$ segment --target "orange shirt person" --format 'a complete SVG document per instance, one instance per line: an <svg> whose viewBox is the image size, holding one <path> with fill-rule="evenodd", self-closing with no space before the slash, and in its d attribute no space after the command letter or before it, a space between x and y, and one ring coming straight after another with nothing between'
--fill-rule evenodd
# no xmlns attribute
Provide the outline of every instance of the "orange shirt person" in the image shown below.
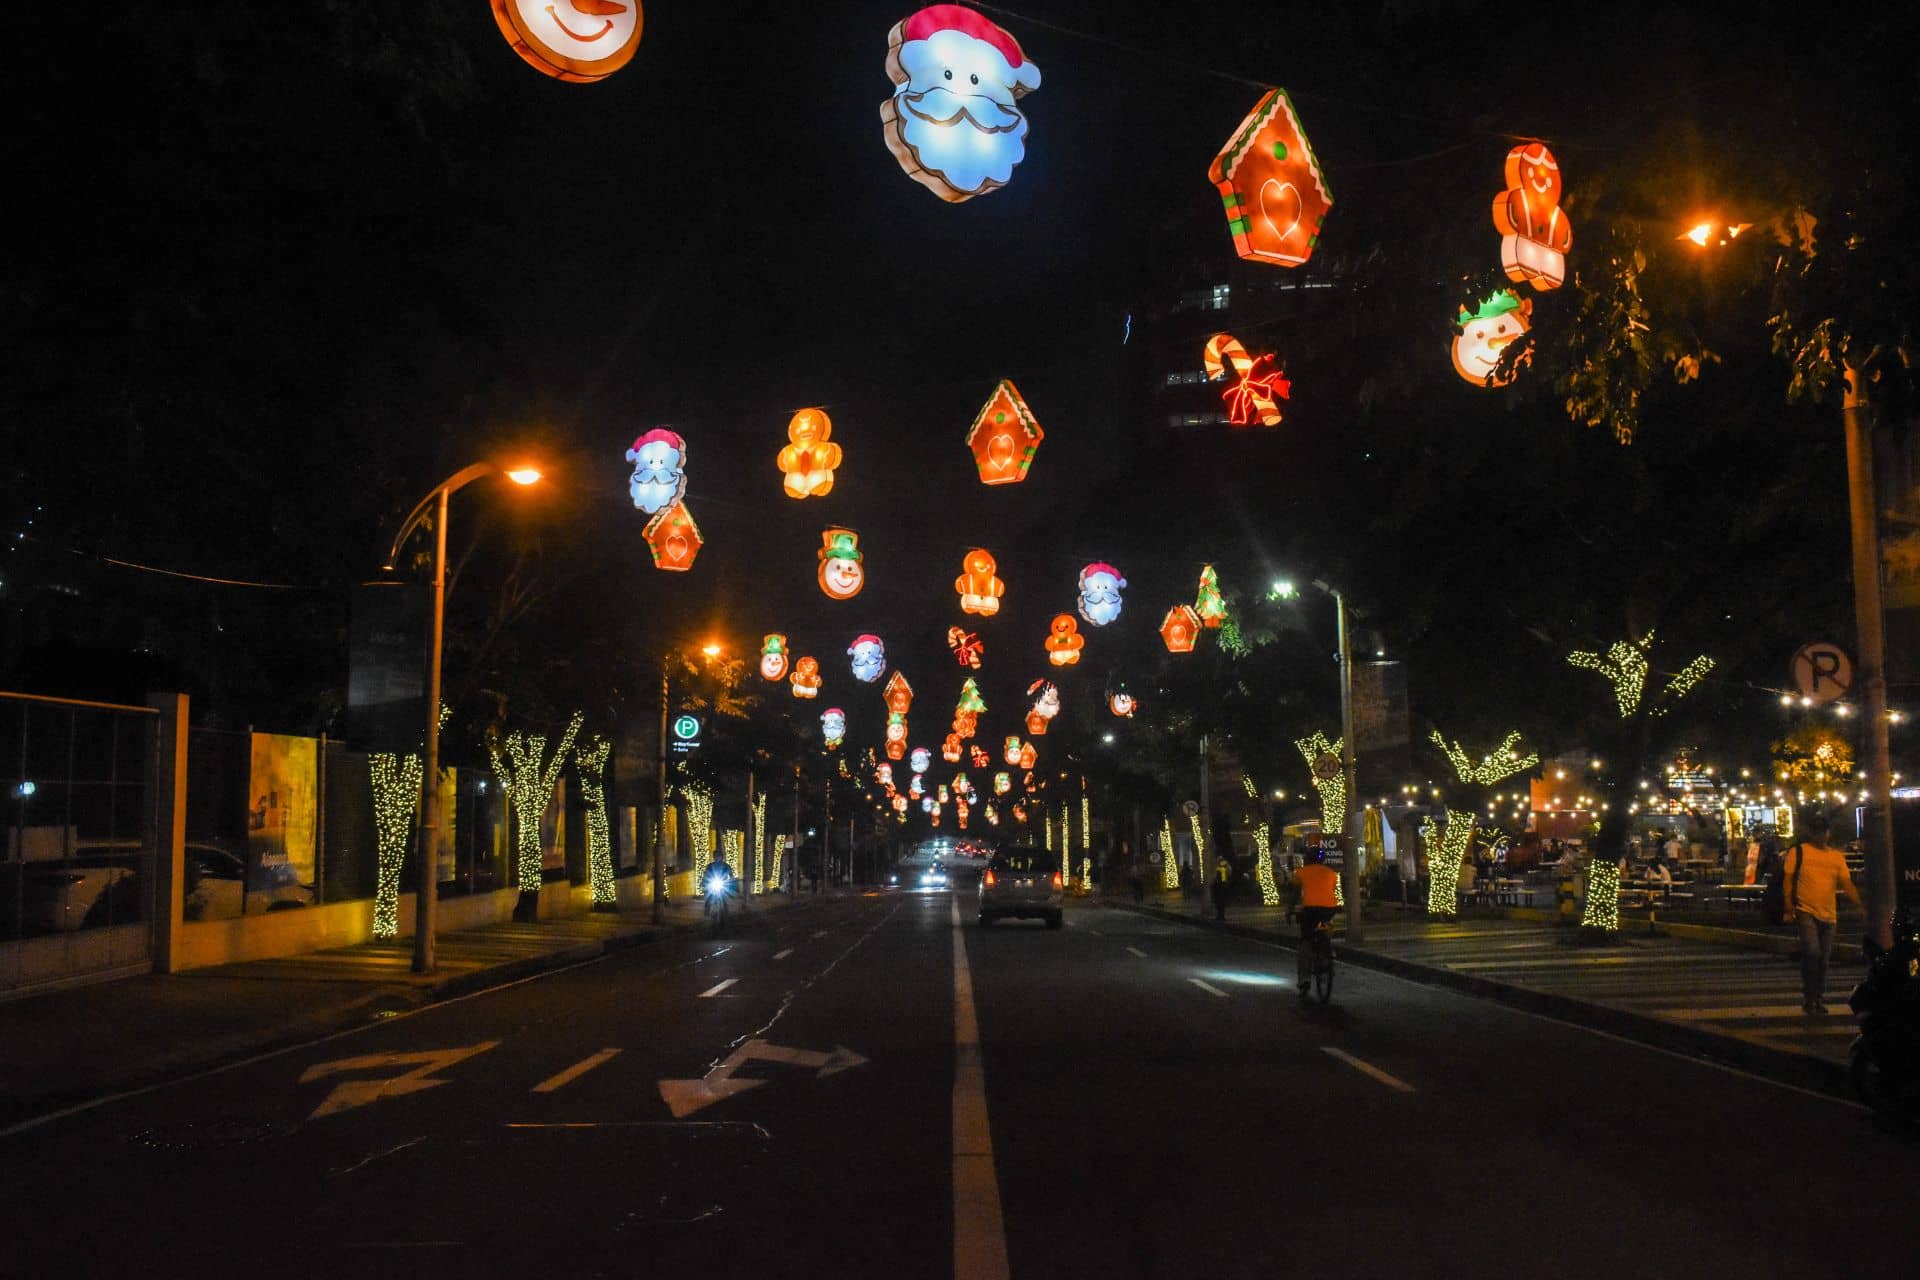
<svg viewBox="0 0 1920 1280"><path fill-rule="evenodd" d="M1853 882L1842 852L1825 844L1829 828L1823 816L1803 822L1803 839L1786 852L1782 866L1786 891L1800 935L1804 1013L1811 1015L1825 1015L1824 992L1827 969L1837 925L1837 898L1842 890L1859 907L1862 898Z"/></svg>

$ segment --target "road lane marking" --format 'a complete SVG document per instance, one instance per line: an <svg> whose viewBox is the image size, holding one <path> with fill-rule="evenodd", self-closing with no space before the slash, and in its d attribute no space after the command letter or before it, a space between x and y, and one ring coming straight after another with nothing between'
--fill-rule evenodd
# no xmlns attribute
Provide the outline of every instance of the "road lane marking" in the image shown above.
<svg viewBox="0 0 1920 1280"><path fill-rule="evenodd" d="M776 961L782 960L793 954L794 948L790 947L775 954L771 958Z"/></svg>
<svg viewBox="0 0 1920 1280"><path fill-rule="evenodd" d="M533 1087L531 1093L549 1093L554 1092L614 1057L622 1051L618 1048L605 1048L576 1063Z"/></svg>
<svg viewBox="0 0 1920 1280"><path fill-rule="evenodd" d="M1322 1045L1322 1051L1335 1058L1344 1062L1372 1078L1400 1092L1409 1093L1416 1092L1415 1087L1384 1071L1336 1047Z"/></svg>
<svg viewBox="0 0 1920 1280"><path fill-rule="evenodd" d="M714 986L699 994L697 998L713 998L738 982L739 978L730 978L721 981Z"/></svg>
<svg viewBox="0 0 1920 1280"><path fill-rule="evenodd" d="M958 898L950 900L953 947L955 1071L952 1104L954 1271L955 1280L1003 1280L1010 1275L1002 1210L993 1155L981 1048Z"/></svg>
<svg viewBox="0 0 1920 1280"><path fill-rule="evenodd" d="M385 1098L403 1096L448 1084L449 1080L432 1078L435 1072L446 1069L497 1046L501 1041L491 1040L470 1046L441 1050L379 1053L312 1065L297 1080L302 1085L333 1075L393 1066L414 1066L413 1070L389 1078L348 1080L338 1084L309 1116L310 1120L360 1107Z"/></svg>
<svg viewBox="0 0 1920 1280"><path fill-rule="evenodd" d="M823 930L816 930L811 936L816 939L827 936L830 930Z"/></svg>
<svg viewBox="0 0 1920 1280"><path fill-rule="evenodd" d="M1133 946L1127 946L1126 950L1138 958L1146 958L1147 953Z"/></svg>
<svg viewBox="0 0 1920 1280"><path fill-rule="evenodd" d="M1228 998L1228 994L1224 991L1219 989L1200 979L1190 977L1187 981L1203 990L1223 999Z"/></svg>
<svg viewBox="0 0 1920 1280"><path fill-rule="evenodd" d="M698 1079L662 1079L657 1082L659 1091L675 1119L679 1120L709 1105L767 1083L767 1078L737 1078L733 1072L752 1060L764 1060L817 1069L815 1078L823 1079L869 1061L841 1045L829 1053L778 1045L759 1039L749 1039L731 1055Z"/></svg>

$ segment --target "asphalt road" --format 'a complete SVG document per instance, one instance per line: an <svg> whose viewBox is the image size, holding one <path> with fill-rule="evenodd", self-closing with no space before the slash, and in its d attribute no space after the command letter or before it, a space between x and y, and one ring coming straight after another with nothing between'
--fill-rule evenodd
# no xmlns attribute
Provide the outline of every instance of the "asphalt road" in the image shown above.
<svg viewBox="0 0 1920 1280"><path fill-rule="evenodd" d="M0 1141L11 1192L0 1206L10 1274L552 1276L944 1276L989 1274L1002 1256L1015 1277L1332 1275L1902 1275L1920 1240L1907 1200L1917 1145L1846 1105L1489 1004L1345 967L1326 1009L1296 1000L1290 952L1120 911L1074 906L1062 931L1022 922L977 929L959 895L886 893L808 903L746 922L732 937L631 951L81 1112ZM956 1050L970 1003L980 1048ZM984 1105L991 1148L965 1121ZM956 1231L955 1180L970 1190Z"/></svg>

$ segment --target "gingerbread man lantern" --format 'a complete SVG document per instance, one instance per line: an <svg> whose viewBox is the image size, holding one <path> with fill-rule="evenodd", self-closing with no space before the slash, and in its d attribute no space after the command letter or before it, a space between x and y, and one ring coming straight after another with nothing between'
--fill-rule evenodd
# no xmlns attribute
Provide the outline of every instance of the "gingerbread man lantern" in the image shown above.
<svg viewBox="0 0 1920 1280"><path fill-rule="evenodd" d="M995 576L996 561L988 551L976 548L967 553L963 564L964 572L956 579L955 588L960 597L960 606L963 612L985 616L996 614L1005 591L1004 583Z"/></svg>
<svg viewBox="0 0 1920 1280"><path fill-rule="evenodd" d="M1513 147L1505 161L1505 177L1508 189L1495 199L1492 207L1493 221L1502 235L1502 265L1511 281L1530 283L1539 292L1559 287L1565 279L1565 253L1571 249L1571 226L1560 206L1562 179L1554 154L1543 144L1535 142Z"/></svg>
<svg viewBox="0 0 1920 1280"><path fill-rule="evenodd" d="M807 408L794 413L788 425L789 443L777 454L777 465L784 474L784 490L788 496L797 499L826 496L833 488L836 469L842 461L842 448L830 442L831 422L827 414L819 408Z"/></svg>
<svg viewBox="0 0 1920 1280"><path fill-rule="evenodd" d="M1050 662L1056 666L1068 666L1078 664L1085 641L1078 633L1076 620L1072 615L1063 613L1055 617L1050 625L1050 633L1045 642L1045 648Z"/></svg>
<svg viewBox="0 0 1920 1280"><path fill-rule="evenodd" d="M798 698L812 699L817 696L822 684L817 659L804 655L795 662L790 680L793 695Z"/></svg>

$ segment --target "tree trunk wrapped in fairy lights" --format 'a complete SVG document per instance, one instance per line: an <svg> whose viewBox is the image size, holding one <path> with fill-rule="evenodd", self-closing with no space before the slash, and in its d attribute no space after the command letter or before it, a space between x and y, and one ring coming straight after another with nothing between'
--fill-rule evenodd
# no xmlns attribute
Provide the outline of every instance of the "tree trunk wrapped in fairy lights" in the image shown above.
<svg viewBox="0 0 1920 1280"><path fill-rule="evenodd" d="M579 731L584 717L578 712L571 719L552 758L546 758L547 737L543 734L523 735L519 730L489 744L493 768L510 802L515 818L516 878L523 900L539 892L544 866L539 824L550 802L562 768Z"/></svg>
<svg viewBox="0 0 1920 1280"><path fill-rule="evenodd" d="M610 830L604 782L604 772L611 745L604 737L596 735L589 743L575 750L576 771L580 780L582 799L586 807L589 876L592 901L596 907L611 907L616 899L610 839Z"/></svg>

